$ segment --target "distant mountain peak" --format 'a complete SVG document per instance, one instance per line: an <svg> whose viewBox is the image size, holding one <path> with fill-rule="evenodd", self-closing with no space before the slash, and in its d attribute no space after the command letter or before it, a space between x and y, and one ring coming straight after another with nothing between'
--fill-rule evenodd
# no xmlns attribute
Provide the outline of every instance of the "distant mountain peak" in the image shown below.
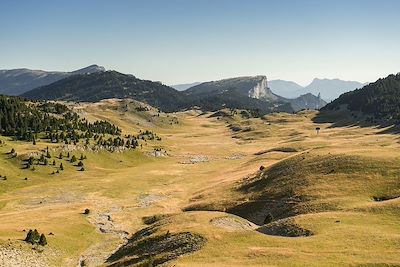
<svg viewBox="0 0 400 267"><path fill-rule="evenodd" d="M100 65L93 64L93 65L88 66L81 69L74 71L70 73L77 74L88 74L98 72L103 72L107 70L102 66L98 66Z"/></svg>
<svg viewBox="0 0 400 267"><path fill-rule="evenodd" d="M94 64L71 72L53 71L34 70L25 68L12 69L8 70L0 70L0 93L10 95L18 95L33 89L37 87L44 86L65 78L72 75L81 74L88 74L98 72L104 72L105 68L98 65Z"/></svg>

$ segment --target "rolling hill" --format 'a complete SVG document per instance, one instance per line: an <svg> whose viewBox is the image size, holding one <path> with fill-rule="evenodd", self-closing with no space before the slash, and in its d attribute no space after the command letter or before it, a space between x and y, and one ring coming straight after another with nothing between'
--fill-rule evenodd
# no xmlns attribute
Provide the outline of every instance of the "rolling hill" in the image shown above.
<svg viewBox="0 0 400 267"><path fill-rule="evenodd" d="M137 101L111 99L93 103L62 103L94 127L96 120L106 120L122 131L113 140L125 139L125 146L118 153L101 149L111 136L107 134L75 131L80 137L76 145L50 141L44 132L39 131L36 145L10 136L0 136L0 266L146 266L166 264L178 266L260 266L317 266L395 266L399 265L399 184L400 170L398 162L400 155L398 135L381 133L376 127L332 127L312 121L317 111L302 111L295 114L275 113L257 118L246 116L247 112L227 109L217 114L195 110L172 113L164 113ZM23 241L30 228L45 234L48 244L41 249ZM53 117L60 118L54 111L60 103L44 102L28 104L48 104L39 108ZM71 129L61 121L51 132L65 135ZM128 137L134 136L139 143L135 148L126 149ZM149 129L158 135L160 139L143 136ZM78 158L85 165L82 171L73 158Z"/></svg>
<svg viewBox="0 0 400 267"><path fill-rule="evenodd" d="M13 95L19 95L23 93L33 89L37 87L47 85L72 75L99 72L105 71L105 68L97 65L91 65L89 66L75 71L69 72L47 71L40 70L22 69L0 70L0 94Z"/></svg>

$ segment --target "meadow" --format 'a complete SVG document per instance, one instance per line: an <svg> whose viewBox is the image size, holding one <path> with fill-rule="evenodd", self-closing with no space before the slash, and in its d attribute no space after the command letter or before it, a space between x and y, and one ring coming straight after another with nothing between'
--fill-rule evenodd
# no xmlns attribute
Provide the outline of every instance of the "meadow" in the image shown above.
<svg viewBox="0 0 400 267"><path fill-rule="evenodd" d="M169 266L400 266L400 151L399 136L377 127L364 127L354 126L334 127L331 123L315 123L316 111L303 111L296 114L277 113L253 119L244 112L227 110L216 113L204 113L198 110L175 113L160 113L152 108L140 111L131 107L124 101L108 100L93 104L70 104L76 111L89 120L106 119L122 129L122 135L148 130L155 132L162 140L140 141L141 147L123 152L67 150L41 141L34 146L30 142L14 141L7 137L0 137L3 143L0 147L0 174L8 179L0 178L0 265L56 266L124 266L133 261L138 266L166 258L170 256L167 250L138 260L138 255L122 250L117 260L111 257L136 232L149 228L148 238L169 237L182 233L189 233L200 236L205 241L195 251L167 262ZM48 145L56 165L34 165L35 170L23 168L23 159L30 153L45 151ZM48 244L40 253L24 241L28 229L36 229L46 234ZM85 170L81 171L65 157L58 159L59 152L79 157L82 153L88 158L83 161ZM273 218L273 223L263 225L269 212ZM54 174L61 162L65 169ZM13 148L18 157L11 157L10 152ZM89 214L84 214L85 209L90 209ZM149 255L154 246L149 246ZM153 218L150 222L143 218Z"/></svg>

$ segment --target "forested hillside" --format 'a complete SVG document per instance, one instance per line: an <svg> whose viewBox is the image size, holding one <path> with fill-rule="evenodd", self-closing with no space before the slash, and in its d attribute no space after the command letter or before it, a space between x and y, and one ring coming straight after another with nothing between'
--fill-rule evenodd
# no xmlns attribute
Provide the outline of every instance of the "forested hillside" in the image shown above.
<svg viewBox="0 0 400 267"><path fill-rule="evenodd" d="M375 82L365 86L362 88L343 94L337 99L332 102L325 107L324 110L332 110L339 109L341 105L346 105L349 110L354 111L360 111L371 116L370 119L375 119L388 121L392 121L396 123L400 123L400 74L395 75L390 75L386 78L380 79Z"/></svg>

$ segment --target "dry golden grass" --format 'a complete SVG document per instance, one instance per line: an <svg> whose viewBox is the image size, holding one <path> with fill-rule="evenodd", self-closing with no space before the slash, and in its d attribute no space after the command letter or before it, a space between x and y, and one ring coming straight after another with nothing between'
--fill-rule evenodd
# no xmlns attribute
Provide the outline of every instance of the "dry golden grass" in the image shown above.
<svg viewBox="0 0 400 267"><path fill-rule="evenodd" d="M302 112L298 114L275 114L260 118L245 118L238 113L223 117L215 117L196 111L158 115L157 111L139 112L134 110L135 103L125 111L126 102L112 100L94 104L82 104L76 107L82 115L90 119L106 119L120 126L125 134L149 129L161 136L162 142L147 142L141 150L119 153L86 153L85 172L80 172L66 163L66 170L58 175L50 175L51 167L39 167L34 171L21 169L19 161L7 159L6 153L13 147L19 155L47 147L43 142L34 147L30 143L15 142L1 136L7 145L0 147L0 174L9 177L6 181L0 180L0 238L2 243L18 247L25 235L24 229L36 228L42 232L55 234L48 237L49 248L57 252L51 260L54 266L75 266L81 255L89 265L100 265L124 240L119 237L121 231L133 233L145 227L141 218L158 214L175 214L167 219L157 234L187 231L200 234L207 239L206 245L199 251L171 262L177 266L343 266L369 264L400 264L400 248L399 199L376 202L373 197L389 196L394 197L400 193L400 173L398 165L400 155L398 135L379 134L380 129L355 127L331 128L329 124L318 124L311 121L316 112ZM292 216L298 225L313 232L314 236L293 238L264 235L253 230L233 230L215 226L209 221L227 215L226 211L234 212L259 224L266 211L265 201L281 201L284 205L269 206L278 219ZM106 233L101 233L99 224L104 216L110 216L113 225L108 227ZM169 156L156 158L146 155L156 147L167 151ZM182 211L189 206L219 211ZM228 127L234 124L243 129L235 132ZM87 207L92 211L87 217L81 213ZM251 203L264 203L254 207ZM322 128L317 135L316 127ZM250 211L257 211L254 217ZM261 165L266 168L259 172ZM237 209L241 205L247 208Z"/></svg>

